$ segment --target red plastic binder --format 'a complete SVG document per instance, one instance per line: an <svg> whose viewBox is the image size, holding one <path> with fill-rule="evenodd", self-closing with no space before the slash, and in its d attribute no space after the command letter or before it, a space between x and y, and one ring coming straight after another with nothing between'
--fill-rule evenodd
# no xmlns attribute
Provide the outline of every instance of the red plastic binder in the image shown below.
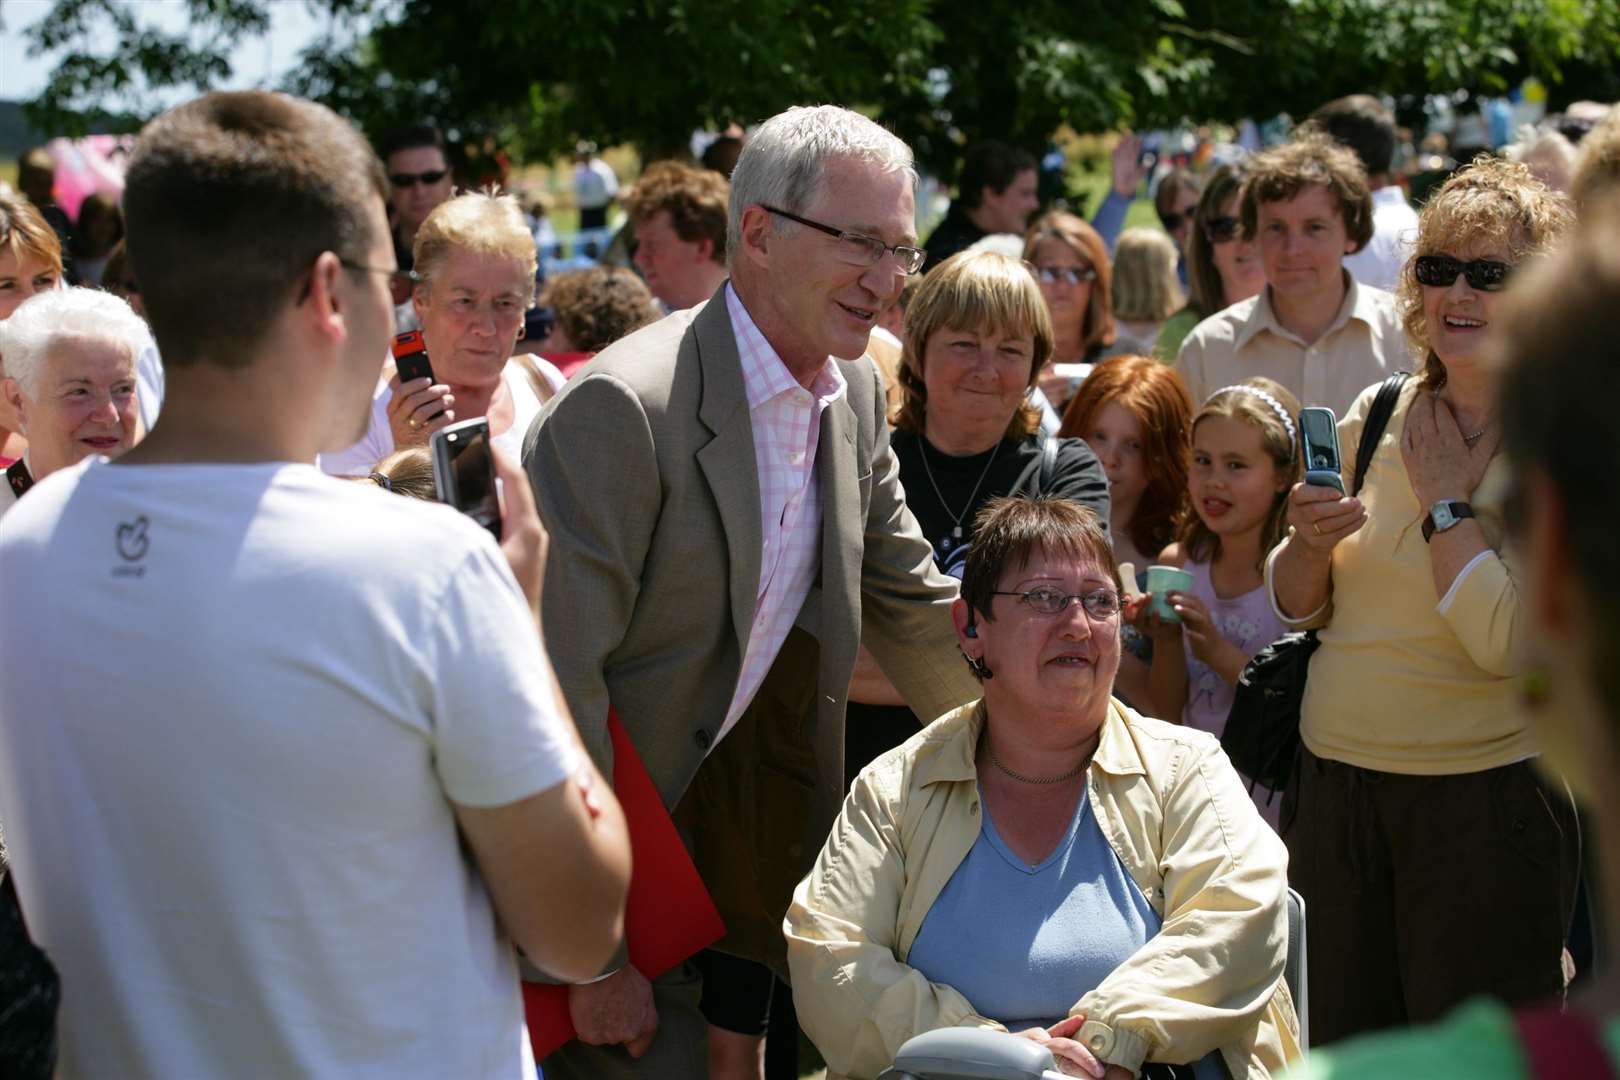
<svg viewBox="0 0 1620 1080"><path fill-rule="evenodd" d="M608 726L614 754L613 787L625 815L632 853L632 874L628 893L625 926L629 960L646 978L653 979L719 939L725 933L723 923L651 779L617 715L610 708ZM523 990L527 1023L536 1060L541 1060L575 1037L565 986L524 983Z"/></svg>

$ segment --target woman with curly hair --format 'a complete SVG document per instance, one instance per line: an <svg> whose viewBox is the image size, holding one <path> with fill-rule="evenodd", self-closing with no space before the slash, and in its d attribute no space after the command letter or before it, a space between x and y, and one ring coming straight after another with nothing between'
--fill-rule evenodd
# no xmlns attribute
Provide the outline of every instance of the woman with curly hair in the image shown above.
<svg viewBox="0 0 1620 1080"><path fill-rule="evenodd" d="M1310 991L1315 1042L1328 1043L1359 1032L1435 1019L1471 994L1489 993L1511 1003L1556 995L1564 987L1561 959L1575 900L1577 853L1574 816L1564 786L1544 784L1531 764L1540 747L1515 699L1526 627L1519 590L1523 569L1504 536L1509 464L1498 452L1497 369L1490 361L1520 266L1558 243L1573 221L1567 198L1551 191L1521 165L1481 158L1440 187L1423 210L1415 251L1398 284L1400 311L1424 370L1404 384L1356 499L1326 486L1296 485L1289 500L1290 535L1270 557L1267 577L1278 614L1291 629L1319 628L1320 646L1311 659L1300 718L1301 752L1281 811L1292 882L1309 905L1309 949L1336 962L1312 969ZM1338 426L1343 460L1349 467L1378 388L1369 387ZM1343 474L1343 490L1354 490L1352 466Z"/></svg>

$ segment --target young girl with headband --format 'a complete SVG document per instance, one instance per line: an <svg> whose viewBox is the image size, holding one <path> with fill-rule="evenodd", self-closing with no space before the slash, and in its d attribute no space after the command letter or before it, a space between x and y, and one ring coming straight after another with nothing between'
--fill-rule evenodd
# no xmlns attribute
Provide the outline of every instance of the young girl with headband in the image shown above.
<svg viewBox="0 0 1620 1080"><path fill-rule="evenodd" d="M1263 567L1267 553L1285 537L1286 496L1301 474L1295 398L1269 379L1255 378L1213 393L1193 420L1188 492L1192 510L1175 541L1161 553L1159 564L1182 567L1192 578L1187 590L1168 592L1169 606L1180 616L1180 623L1161 621L1146 602L1135 602L1129 612L1138 626L1155 640L1149 690L1156 715L1221 735L1232 703L1237 678L1251 656L1284 633L1264 590ZM1256 802L1275 828L1282 801L1264 788L1255 788Z"/></svg>

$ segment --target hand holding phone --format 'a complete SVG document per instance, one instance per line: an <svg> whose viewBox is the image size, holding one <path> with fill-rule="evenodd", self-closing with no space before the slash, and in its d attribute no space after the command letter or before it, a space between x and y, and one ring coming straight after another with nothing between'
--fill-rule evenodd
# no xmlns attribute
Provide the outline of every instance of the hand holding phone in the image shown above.
<svg viewBox="0 0 1620 1080"><path fill-rule="evenodd" d="M386 409L395 448L426 445L431 435L454 420L453 397L446 386L436 384L421 331L411 331L396 336L392 348L397 374L390 382L391 397Z"/></svg>

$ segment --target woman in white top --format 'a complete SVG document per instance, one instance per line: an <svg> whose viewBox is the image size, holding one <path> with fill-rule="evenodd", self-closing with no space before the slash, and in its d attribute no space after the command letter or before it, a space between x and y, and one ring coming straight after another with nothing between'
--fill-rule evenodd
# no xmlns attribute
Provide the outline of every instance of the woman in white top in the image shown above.
<svg viewBox="0 0 1620 1080"><path fill-rule="evenodd" d="M387 369L388 380L379 386L366 434L352 447L321 459L322 469L334 475L368 475L376 463L397 449L426 445L432 433L457 420L482 416L488 419L493 442L517 457L524 432L543 403L565 381L556 368L538 357L526 357L541 374L539 380L510 358L524 328L524 315L533 298L537 254L519 204L508 195L465 193L438 205L419 228L413 242L414 282L411 304L419 320L435 378L399 382L398 375Z"/></svg>

